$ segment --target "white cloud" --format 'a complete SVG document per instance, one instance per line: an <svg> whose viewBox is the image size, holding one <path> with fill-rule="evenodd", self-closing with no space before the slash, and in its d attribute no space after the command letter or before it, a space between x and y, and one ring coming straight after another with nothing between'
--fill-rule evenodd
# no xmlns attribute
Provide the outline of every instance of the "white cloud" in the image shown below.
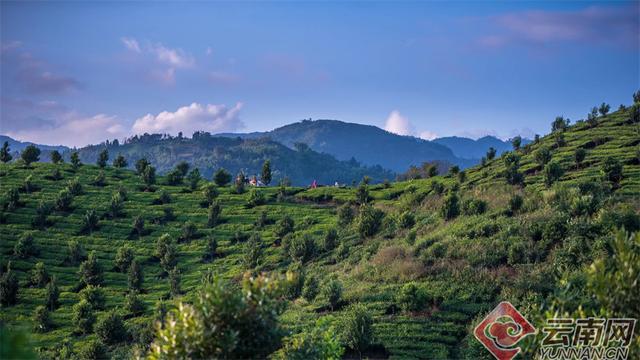
<svg viewBox="0 0 640 360"><path fill-rule="evenodd" d="M132 51L139 53L141 53L141 49L139 44L137 40L134 38L122 37L121 40L126 48Z"/></svg>
<svg viewBox="0 0 640 360"><path fill-rule="evenodd" d="M438 136L435 132L427 131L423 131L419 133L419 137L422 139L427 140L432 140L438 137Z"/></svg>
<svg viewBox="0 0 640 360"><path fill-rule="evenodd" d="M170 85L175 83L176 73L176 69L182 69L193 68L195 64L195 60L192 55L179 48L173 48L167 47L161 43L153 43L146 41L143 46L137 39L129 37L122 37L121 40L126 48L135 55L144 67L143 72L147 78L166 85Z"/></svg>
<svg viewBox="0 0 640 360"><path fill-rule="evenodd" d="M421 131L417 131L414 125L410 122L408 118L404 116L397 110L393 110L386 119L384 128L387 131L395 134L407 136L413 136L418 137L425 140L432 140L436 138L437 134L433 132L427 130Z"/></svg>
<svg viewBox="0 0 640 360"><path fill-rule="evenodd" d="M174 49L166 47L160 43L148 46L149 51L153 53L156 57L159 62L164 63L168 65L180 68L187 68L193 66L195 62L194 58L189 54L178 48Z"/></svg>
<svg viewBox="0 0 640 360"><path fill-rule="evenodd" d="M385 130L399 135L413 135L415 131L413 126L406 117L402 116L398 110L393 110L390 114L386 120L385 125Z"/></svg>
<svg viewBox="0 0 640 360"><path fill-rule="evenodd" d="M212 133L234 131L243 127L244 125L238 116L243 103L238 103L234 106L230 108L224 105L214 105L210 104L204 105L195 102L190 105L182 107L173 112L164 111L156 115L148 114L136 120L133 126L133 133L166 133L175 134L182 132L189 135L196 131L207 131Z"/></svg>

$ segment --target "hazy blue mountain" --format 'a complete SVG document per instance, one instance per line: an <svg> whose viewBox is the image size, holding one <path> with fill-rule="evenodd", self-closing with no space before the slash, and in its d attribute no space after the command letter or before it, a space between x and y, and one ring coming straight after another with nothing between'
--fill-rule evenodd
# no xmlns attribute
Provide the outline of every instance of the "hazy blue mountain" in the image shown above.
<svg viewBox="0 0 640 360"><path fill-rule="evenodd" d="M312 149L319 152L330 154L341 160L348 160L353 158L367 165L378 165L396 172L404 172L412 165L419 165L425 162L437 160L460 165L464 167L473 165L474 161L458 158L447 146L414 137L397 135L374 126L350 123L334 120L304 120L266 132L259 132L240 134L218 134L222 136L249 138L257 138L268 137L289 147L293 147L295 143L305 143Z"/></svg>
<svg viewBox="0 0 640 360"><path fill-rule="evenodd" d="M17 140L5 135L0 135L0 147L6 141L7 141L12 152L20 152L25 148L30 145L34 145L38 147L42 151L50 151L57 150L61 152L69 149L68 147L60 145L47 145L37 144L30 142L24 142Z"/></svg>
<svg viewBox="0 0 640 360"><path fill-rule="evenodd" d="M451 136L453 137L447 137L437 138L431 141L446 146L451 149L456 157L467 159L478 159L482 158L490 147L496 149L498 154L512 150L512 145L510 141L504 141L493 136L485 136L476 140L463 137ZM522 145L525 145L531 141L523 138Z"/></svg>

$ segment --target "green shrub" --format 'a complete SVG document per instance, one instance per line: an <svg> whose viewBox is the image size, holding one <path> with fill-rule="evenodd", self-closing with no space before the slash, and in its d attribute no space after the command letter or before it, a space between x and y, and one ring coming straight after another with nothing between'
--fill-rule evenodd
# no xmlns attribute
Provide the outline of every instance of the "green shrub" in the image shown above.
<svg viewBox="0 0 640 360"><path fill-rule="evenodd" d="M355 216L353 209L351 205L347 203L344 204L337 208L338 221L338 225L343 226L349 225L353 220Z"/></svg>
<svg viewBox="0 0 640 360"><path fill-rule="evenodd" d="M195 169L191 170L187 176L187 182L188 180L190 190L193 191L197 189L199 184L202 179L202 177L198 168L193 168Z"/></svg>
<svg viewBox="0 0 640 360"><path fill-rule="evenodd" d="M286 235L293 232L294 230L294 222L292 218L288 215L286 215L280 219L276 222L275 230L275 235L279 238L281 239Z"/></svg>
<svg viewBox="0 0 640 360"><path fill-rule="evenodd" d="M228 173L225 169L221 168L216 171L216 172L213 177L215 183L219 186L223 187L227 185L231 180L231 174Z"/></svg>
<svg viewBox="0 0 640 360"><path fill-rule="evenodd" d="M160 260L161 267L167 272L176 265L176 259L177 255L175 245L169 234L164 234L159 237L156 243L155 257Z"/></svg>
<svg viewBox="0 0 640 360"><path fill-rule="evenodd" d="M6 198L6 205L8 210L11 211L19 207L20 205L20 194L18 189L16 188L12 188L7 191Z"/></svg>
<svg viewBox="0 0 640 360"><path fill-rule="evenodd" d="M325 251L330 251L334 249L335 248L338 241L338 233L336 229L335 228L331 228L326 231L326 232L323 238L322 246Z"/></svg>
<svg viewBox="0 0 640 360"><path fill-rule="evenodd" d="M123 155L119 154L114 160L112 165L116 168L125 168L128 166L128 162L127 161Z"/></svg>
<svg viewBox="0 0 640 360"><path fill-rule="evenodd" d="M544 177L544 181L547 186L551 186L552 184L560 179L564 173L564 169L562 167L558 162L552 161L545 166L543 172Z"/></svg>
<svg viewBox="0 0 640 360"><path fill-rule="evenodd" d="M104 171L100 171L94 178L92 182L93 185L95 186L102 187L106 185L106 177Z"/></svg>
<svg viewBox="0 0 640 360"><path fill-rule="evenodd" d="M133 248L130 245L126 244L118 248L114 260L114 266L119 272L123 272L127 271L130 265L134 258Z"/></svg>
<svg viewBox="0 0 640 360"><path fill-rule="evenodd" d="M21 153L20 155L23 162L28 167L31 163L39 161L39 156L41 152L35 145L28 145Z"/></svg>
<svg viewBox="0 0 640 360"><path fill-rule="evenodd" d="M518 194L515 194L510 198L509 203L509 209L512 214L518 213L522 207L524 203L524 201L523 197Z"/></svg>
<svg viewBox="0 0 640 360"><path fill-rule="evenodd" d="M80 299L85 300L95 309L102 310L105 308L106 298L103 289L99 286L88 285L88 286L81 290L79 294Z"/></svg>
<svg viewBox="0 0 640 360"><path fill-rule="evenodd" d="M446 220L450 220L455 218L459 215L460 211L459 206L459 199L456 192L450 192L445 198L442 206L440 210L441 216Z"/></svg>
<svg viewBox="0 0 640 360"><path fill-rule="evenodd" d="M143 273L142 266L133 258L128 268L128 274L127 280L129 289L138 291L142 289L143 277Z"/></svg>
<svg viewBox="0 0 640 360"><path fill-rule="evenodd" d="M67 244L67 261L72 265L77 265L86 258L86 253L83 247L78 241L74 240L70 240Z"/></svg>
<svg viewBox="0 0 640 360"><path fill-rule="evenodd" d="M407 283L399 291L396 296L396 302L400 308L404 311L409 312L413 312L422 310L427 303L427 299L426 295L422 289L418 287L415 283Z"/></svg>
<svg viewBox="0 0 640 360"><path fill-rule="evenodd" d="M191 240L195 238L197 234L197 228L195 224L191 221L186 221L182 227L181 234L181 240L183 241L187 241Z"/></svg>
<svg viewBox="0 0 640 360"><path fill-rule="evenodd" d="M181 288L181 279L180 272L177 267L172 268L168 273L169 277L170 293L171 297L175 297L181 294L182 293Z"/></svg>
<svg viewBox="0 0 640 360"><path fill-rule="evenodd" d="M91 209L92 210L87 210L85 214L82 219L82 225L83 231L87 231L90 235L94 230L98 229L99 217L95 210Z"/></svg>
<svg viewBox="0 0 640 360"><path fill-rule="evenodd" d="M150 165L145 167L141 175L142 181L143 181L145 185L144 190L148 191L152 189L152 185L154 185L156 181L156 170L152 165L151 167Z"/></svg>
<svg viewBox="0 0 640 360"><path fill-rule="evenodd" d="M310 329L283 339L283 344L280 349L270 356L273 360L299 360L318 359L335 360L342 359L344 349L340 343L338 335L333 326L330 326L328 322L321 318Z"/></svg>
<svg viewBox="0 0 640 360"><path fill-rule="evenodd" d="M50 277L47 271L43 262L38 262L32 271L31 278L31 284L36 287L41 288L45 286L49 281Z"/></svg>
<svg viewBox="0 0 640 360"><path fill-rule="evenodd" d="M95 251L92 251L88 256L87 260L81 263L79 268L78 275L80 279L80 286L94 285L95 286L99 285L103 282L102 270L101 266L98 264Z"/></svg>
<svg viewBox="0 0 640 360"><path fill-rule="evenodd" d="M140 238L144 235L145 231L145 221L143 217L141 216L137 216L133 218L132 227L132 232L138 236L138 238Z"/></svg>
<svg viewBox="0 0 640 360"><path fill-rule="evenodd" d="M605 228L612 229L622 228L626 231L631 232L635 232L640 231L640 213L639 215L631 205L619 205L607 211L602 211L599 216L599 221Z"/></svg>
<svg viewBox="0 0 640 360"><path fill-rule="evenodd" d="M45 332L49 330L51 326L51 322L49 314L49 310L44 306L40 305L35 308L33 315L34 330L37 332Z"/></svg>
<svg viewBox="0 0 640 360"><path fill-rule="evenodd" d="M70 156L70 161L72 166L72 170L75 171L77 171L82 164L80 160L79 155L77 151L74 151Z"/></svg>
<svg viewBox="0 0 640 360"><path fill-rule="evenodd" d="M306 233L299 236L295 236L289 246L289 252L293 260L304 262L303 263L308 261L314 257L316 252L316 246L315 242L313 238L310 234Z"/></svg>
<svg viewBox="0 0 640 360"><path fill-rule="evenodd" d="M218 197L219 194L217 189L215 185L211 183L207 183L202 186L202 194L205 199L206 204L212 204L214 200Z"/></svg>
<svg viewBox="0 0 640 360"><path fill-rule="evenodd" d="M15 273L11 267L11 261L7 266L7 270L0 275L0 304L4 307L13 305L17 303L18 297L19 284L18 279Z"/></svg>
<svg viewBox="0 0 640 360"><path fill-rule="evenodd" d="M332 311L337 307L341 300L342 296L342 292L343 290L342 285L337 279L333 278L324 284L324 285L321 289L321 294L323 298L327 301Z"/></svg>
<svg viewBox="0 0 640 360"><path fill-rule="evenodd" d="M305 278L304 283L302 290L302 295L306 300L310 302L314 300L318 294L319 290L319 283L317 277L313 275L310 275Z"/></svg>
<svg viewBox="0 0 640 360"><path fill-rule="evenodd" d="M213 235L209 235L207 239L207 244L204 255L203 254L203 259L214 259L218 254L218 244L216 239Z"/></svg>
<svg viewBox="0 0 640 360"><path fill-rule="evenodd" d="M243 261L246 268L249 269L254 269L258 265L262 252L261 241L260 237L258 233L253 233L245 245Z"/></svg>
<svg viewBox="0 0 640 360"><path fill-rule="evenodd" d="M109 207L109 214L112 218L116 218L122 215L124 207L124 200L120 194L116 193L111 198L110 204Z"/></svg>
<svg viewBox="0 0 640 360"><path fill-rule="evenodd" d="M166 181L167 185L175 186L183 183L183 176L181 172L177 169L175 169L166 174Z"/></svg>
<svg viewBox="0 0 640 360"><path fill-rule="evenodd" d="M99 340L106 344L114 344L122 341L126 339L127 333L121 316L116 312L112 310L98 319L95 328L95 332Z"/></svg>
<svg viewBox="0 0 640 360"><path fill-rule="evenodd" d="M264 194L260 191L256 189L251 189L249 193L249 194L246 205L247 208L252 208L256 206L262 205L266 203L266 200Z"/></svg>
<svg viewBox="0 0 640 360"><path fill-rule="evenodd" d="M83 344L78 353L78 358L81 360L99 360L108 359L107 352L106 348L101 341L95 340L89 340L87 343Z"/></svg>
<svg viewBox="0 0 640 360"><path fill-rule="evenodd" d="M361 238L364 238L375 235L379 231L382 220L384 217L384 212L368 204L365 204L360 207L356 220L356 224L358 232Z"/></svg>
<svg viewBox="0 0 640 360"><path fill-rule="evenodd" d="M30 193L36 190L36 186L33 183L33 175L30 174L24 179L22 188L26 193Z"/></svg>
<svg viewBox="0 0 640 360"><path fill-rule="evenodd" d="M237 176L234 185L233 193L236 194L243 194L245 191L245 180L246 180L245 176L241 171Z"/></svg>
<svg viewBox="0 0 640 360"><path fill-rule="evenodd" d="M45 291L45 304L49 310L54 311L59 305L58 301L60 292L57 283L55 276L54 275L46 286Z"/></svg>
<svg viewBox="0 0 640 360"><path fill-rule="evenodd" d="M102 168L106 167L109 156L108 150L106 149L104 149L99 153L98 158L96 164L101 168Z"/></svg>
<svg viewBox="0 0 640 360"><path fill-rule="evenodd" d="M93 309L92 305L88 302L83 299L76 303L73 307L73 313L72 322L77 332L82 334L86 334L91 333L95 320L95 316L93 313Z"/></svg>
<svg viewBox="0 0 640 360"><path fill-rule="evenodd" d="M535 160L540 166L544 166L550 161L552 157L551 150L546 146L540 146L538 150L535 151L533 155Z"/></svg>
<svg viewBox="0 0 640 360"><path fill-rule="evenodd" d="M130 291L127 295L125 299L125 309L130 315L137 316L141 314L145 311L145 304L139 297L137 291Z"/></svg>
<svg viewBox="0 0 640 360"><path fill-rule="evenodd" d="M623 168L621 163L616 159L612 157L608 157L603 161L600 172L603 180L607 182L611 183L614 188L618 188L619 184L623 177Z"/></svg>
<svg viewBox="0 0 640 360"><path fill-rule="evenodd" d="M487 209L487 205L486 201L479 199L468 199L462 202L462 213L465 215L480 215L485 213Z"/></svg>
<svg viewBox="0 0 640 360"><path fill-rule="evenodd" d="M73 196L77 196L82 194L83 193L83 189L81 184L78 178L77 177L68 181L66 189L69 194Z"/></svg>
<svg viewBox="0 0 640 360"><path fill-rule="evenodd" d="M401 228L406 229L413 227L415 224L415 216L412 212L408 211L403 211L398 217L398 224Z"/></svg>
<svg viewBox="0 0 640 360"><path fill-rule="evenodd" d="M154 203L154 204L161 205L168 204L172 202L172 200L171 196L165 189L161 190L158 198Z"/></svg>
<svg viewBox="0 0 640 360"><path fill-rule="evenodd" d="M20 237L14 247L14 254L16 257L24 259L38 254L38 250L35 244L32 232L24 232Z"/></svg>
<svg viewBox="0 0 640 360"><path fill-rule="evenodd" d="M213 201L210 205L208 209L208 215L207 224L210 228L211 227L215 226L218 222L220 217L221 211L221 207L218 201Z"/></svg>
<svg viewBox="0 0 640 360"><path fill-rule="evenodd" d="M345 344L350 348L356 351L361 355L373 342L373 319L364 305L358 304L350 307L341 324L342 330L342 338Z"/></svg>

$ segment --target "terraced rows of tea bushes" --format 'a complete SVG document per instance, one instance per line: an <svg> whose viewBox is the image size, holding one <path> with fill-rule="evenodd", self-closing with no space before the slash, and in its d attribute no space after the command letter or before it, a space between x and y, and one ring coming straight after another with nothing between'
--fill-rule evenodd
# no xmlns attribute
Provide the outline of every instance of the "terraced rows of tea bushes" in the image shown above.
<svg viewBox="0 0 640 360"><path fill-rule="evenodd" d="M562 131L566 143L556 148L554 133L519 151L519 170L524 176L523 184L508 184L504 175L506 155L466 171L464 176L455 173L418 180L344 188L323 187L315 189L285 188L272 187L259 189L267 203L252 207L246 205L252 191L236 195L230 187L218 187L222 215L218 225L207 227L207 210L202 192L185 190L188 185L168 186L160 177L153 192L142 191L140 177L130 171L84 165L75 173L68 164L61 165L63 180L47 179L57 165L36 163L29 168L16 164L0 165L0 189L3 194L22 187L28 175L40 189L31 193L20 191L20 205L14 209L5 209L0 230L3 267L10 261L20 281L17 305L2 308L1 320L9 326L27 328L33 345L42 348L42 356L68 338L77 352L96 336L75 334L72 324L72 306L77 303L78 266L66 264L68 241L77 240L87 252L95 251L104 273L105 308L99 316L114 308L123 313L131 333L143 333L154 316L154 306L160 298L172 303L191 300L208 268L234 282L248 269L244 260L248 235L258 233L263 252L254 271L295 271L302 277L317 276L320 288L337 278L343 289L340 301L333 308L322 294L309 301L302 296L294 295L279 320L291 332L307 331L319 317L339 323L349 304L363 304L374 319L374 340L365 356L434 359L487 357L487 353L469 336L474 323L500 301L509 300L527 316L539 315L541 303L553 303L561 287L561 279L584 279L584 271L595 259L610 256L609 243L618 228L635 231L639 230L640 167L638 163L638 125L629 121L628 110L601 117L594 128L579 123ZM29 286L30 274L37 262L44 262L48 272L56 277L61 288L60 307L51 313L53 328L47 332L31 332L33 311L44 302L44 289ZM140 316L130 316L124 308L128 276L112 269L117 249L126 243L132 246L145 275L140 296L147 308ZM198 227L195 238L177 243L177 261L181 282L181 294L172 295L168 277L154 257L157 239L166 232L177 240L189 220ZM70 212L53 211L46 229L34 230L31 224L40 200L52 201L73 177L79 179L84 192L74 198ZM277 222L289 214L295 225L294 238L309 234L315 244L302 265L297 265L285 248L291 244L276 235ZM565 169L560 178L545 186L542 166L535 164L534 154L542 145L552 148L551 157ZM14 255L14 247L23 233L32 231L39 253L23 259ZM608 156L622 164L622 178L616 185L603 178L602 169ZM113 219L105 215L113 195L122 187L125 191L124 216ZM134 338L109 347L110 354L117 357L129 356L134 347L144 348L144 339ZM577 295L565 304L596 304L584 281L580 280ZM90 234L82 231L82 218L91 209L101 215L97 229ZM138 216L145 218L144 236L132 235L133 219ZM218 249L214 259L203 259L210 237L217 239ZM330 229L337 229L336 245L325 249L323 239ZM572 159L577 147L588 148L584 162L578 167ZM164 190L171 196L169 204L153 205ZM106 174L106 186L91 185L101 170ZM174 220L160 221L167 207L173 208ZM373 220L364 226L359 214L370 210ZM255 225L265 212L268 220L264 226Z"/></svg>

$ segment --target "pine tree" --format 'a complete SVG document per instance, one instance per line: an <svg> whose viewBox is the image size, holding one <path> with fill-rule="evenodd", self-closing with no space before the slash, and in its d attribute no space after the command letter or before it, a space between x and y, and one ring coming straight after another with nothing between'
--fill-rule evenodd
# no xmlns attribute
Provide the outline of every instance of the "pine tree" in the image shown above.
<svg viewBox="0 0 640 360"><path fill-rule="evenodd" d="M97 162L97 165L101 168L102 168L106 167L109 156L108 151L107 149L103 149L99 154Z"/></svg>
<svg viewBox="0 0 640 360"><path fill-rule="evenodd" d="M271 183L272 177L271 169L270 164L270 160L266 160L263 165L262 170L262 181L265 185L269 185Z"/></svg>

